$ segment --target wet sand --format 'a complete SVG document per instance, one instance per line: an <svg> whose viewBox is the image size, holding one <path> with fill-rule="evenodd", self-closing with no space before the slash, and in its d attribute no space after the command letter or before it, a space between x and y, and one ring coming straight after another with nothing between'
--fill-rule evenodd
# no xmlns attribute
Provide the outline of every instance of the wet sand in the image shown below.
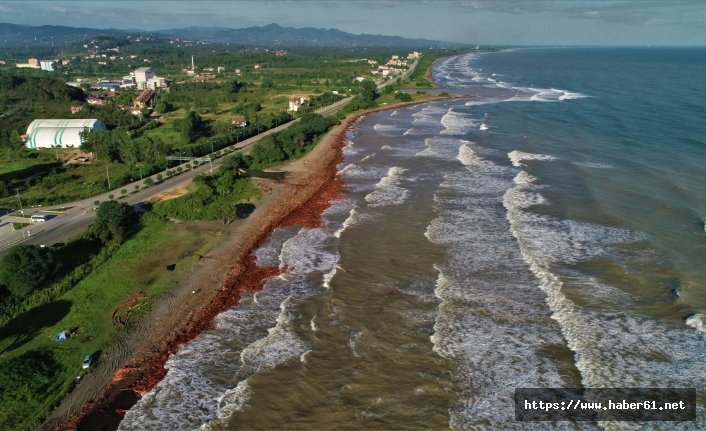
<svg viewBox="0 0 706 431"><path fill-rule="evenodd" d="M336 176L336 166L342 159L341 151L346 132L358 119L369 112L350 116L324 136L315 148L301 159L286 164L280 169L288 174L284 180L257 179L258 185L264 194L250 218L220 227L225 238L214 250L198 262L192 270L172 291L155 301L152 311L146 318L132 327L106 350L106 357L115 356L101 364L64 399L43 425L41 429L116 429L125 413L145 393L152 389L167 373L164 364L181 344L188 342L210 327L216 315L238 304L241 292L260 289L265 279L281 272L280 268L262 268L256 266L252 253L277 226L296 224L314 227L321 223L321 213L341 193L343 184ZM375 110L391 109L441 98L434 97L420 101L383 106ZM212 222L203 225L216 225Z"/></svg>

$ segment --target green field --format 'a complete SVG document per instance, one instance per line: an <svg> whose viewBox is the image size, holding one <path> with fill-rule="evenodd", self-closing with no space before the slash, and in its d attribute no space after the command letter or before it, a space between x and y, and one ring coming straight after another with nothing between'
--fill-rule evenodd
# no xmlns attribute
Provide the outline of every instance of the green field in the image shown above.
<svg viewBox="0 0 706 431"><path fill-rule="evenodd" d="M56 362L53 366L54 375L40 382L32 382L38 374L30 374L24 377L31 380L25 386L39 385L38 391L42 396L18 397L15 390L8 392L12 387L0 386L0 430L21 430L31 428L74 386L76 377L86 372L80 368L84 355L100 353L123 327L112 323L114 306L143 291L146 296L136 303L142 305L130 315L128 322L147 312L152 300L170 288L193 263L199 254L206 254L216 239L215 235L167 222L153 216L143 218L143 228L132 238L122 245L114 255L73 288L55 301L18 316L0 329L0 384L13 378L12 385L22 378L15 369L8 370L9 365L24 361L32 351L53 354ZM63 342L52 341L56 333L75 327L79 327L77 335ZM166 272L165 265L177 263L175 272Z"/></svg>

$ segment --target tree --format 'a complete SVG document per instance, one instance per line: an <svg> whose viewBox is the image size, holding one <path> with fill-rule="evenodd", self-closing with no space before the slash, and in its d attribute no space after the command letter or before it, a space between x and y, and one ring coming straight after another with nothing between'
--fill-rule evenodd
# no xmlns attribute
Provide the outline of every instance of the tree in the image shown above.
<svg viewBox="0 0 706 431"><path fill-rule="evenodd" d="M101 203L96 213L96 220L94 223L94 229L100 238L105 241L112 239L120 243L124 242L127 234L131 229L137 220L137 215L132 207L124 203L112 200Z"/></svg>
<svg viewBox="0 0 706 431"><path fill-rule="evenodd" d="M364 80L362 83L362 90L361 95L363 100L369 104L368 106L372 106L376 97L378 96L377 89L375 82L370 80Z"/></svg>
<svg viewBox="0 0 706 431"><path fill-rule="evenodd" d="M172 103L162 97L160 97L156 103L155 106L155 110L160 113L164 114L170 112L174 110L174 107Z"/></svg>
<svg viewBox="0 0 706 431"><path fill-rule="evenodd" d="M10 250L8 254L0 262L0 284L5 285L9 292L14 296L19 297L24 296L42 287L55 273L57 266L53 254L47 249L31 245L18 245Z"/></svg>
<svg viewBox="0 0 706 431"><path fill-rule="evenodd" d="M201 136L206 132L207 128L206 124L200 116L193 111L190 111L185 118L177 123L177 128L181 133L182 137L188 142L192 142Z"/></svg>
<svg viewBox="0 0 706 431"><path fill-rule="evenodd" d="M231 93L238 93L245 85L245 83L237 80L233 80L230 84L229 91Z"/></svg>
<svg viewBox="0 0 706 431"><path fill-rule="evenodd" d="M229 171L233 172L236 178L237 178L245 174L249 166L249 165L243 154L239 150L233 154L229 156L223 161L222 168L225 171Z"/></svg>

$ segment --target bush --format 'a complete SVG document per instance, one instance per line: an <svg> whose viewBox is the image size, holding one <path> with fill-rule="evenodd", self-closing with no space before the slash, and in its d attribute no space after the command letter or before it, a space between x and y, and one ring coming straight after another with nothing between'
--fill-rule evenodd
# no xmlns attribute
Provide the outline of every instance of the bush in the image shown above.
<svg viewBox="0 0 706 431"><path fill-rule="evenodd" d="M408 93L404 92L399 92L395 95L395 99L405 102L412 101L412 98Z"/></svg>
<svg viewBox="0 0 706 431"><path fill-rule="evenodd" d="M121 190L121 194L123 194L123 195L127 194L128 190L124 188L122 189Z"/></svg>
<svg viewBox="0 0 706 431"><path fill-rule="evenodd" d="M148 187L153 185L154 184L154 180L150 177L149 177L144 180L145 187Z"/></svg>
<svg viewBox="0 0 706 431"><path fill-rule="evenodd" d="M156 177L158 182L164 181L163 180L164 178L162 174L160 173L159 175L158 173Z"/></svg>
<svg viewBox="0 0 706 431"><path fill-rule="evenodd" d="M108 196L109 200L113 200L114 199L114 195L112 194L111 194Z"/></svg>
<svg viewBox="0 0 706 431"><path fill-rule="evenodd" d="M100 205L101 201L100 200L96 200L93 202L94 206L96 206Z"/></svg>
<svg viewBox="0 0 706 431"><path fill-rule="evenodd" d="M93 229L104 242L110 239L120 243L124 242L128 234L135 226L137 219L137 215L131 206L121 202L113 201L108 201L100 205L97 211Z"/></svg>
<svg viewBox="0 0 706 431"><path fill-rule="evenodd" d="M50 350L33 350L5 361L0 368L0 402L3 406L0 418L0 429L20 429L17 423L32 417L39 411L44 410L43 402L56 377L65 371L53 354ZM29 424L25 424L20 427L24 429Z"/></svg>
<svg viewBox="0 0 706 431"><path fill-rule="evenodd" d="M0 262L0 284L4 285L13 296L20 297L25 296L31 292L44 287L45 283L49 281L56 271L57 267L54 256L50 250L31 245L18 245L11 249L5 257Z"/></svg>

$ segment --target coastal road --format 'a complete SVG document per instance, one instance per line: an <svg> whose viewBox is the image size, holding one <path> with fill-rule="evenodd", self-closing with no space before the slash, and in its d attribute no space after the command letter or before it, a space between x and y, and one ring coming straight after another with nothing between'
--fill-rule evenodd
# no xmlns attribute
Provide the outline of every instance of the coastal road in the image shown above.
<svg viewBox="0 0 706 431"><path fill-rule="evenodd" d="M35 214L47 214L51 217L47 221L33 223L29 226L15 231L12 227L12 222L30 221L28 218L12 217L20 214L18 212L0 217L0 259L12 247L19 244L44 245L48 246L71 239L85 230L95 220L95 201L108 201L111 194L119 201L132 205L139 205L147 202L159 195L189 185L195 176L206 173L219 167L223 161L222 157L210 163L205 163L170 178L167 177L166 172L161 172L165 180L144 189L143 181L137 181L108 192L85 199L44 208L25 208L24 213L26 217ZM247 154L261 138L285 129L299 120L297 119L266 131L229 147ZM353 98L348 97L315 111L322 115L330 115L337 112ZM132 194L123 195L119 190L126 189L130 191L135 190L135 186L140 187L139 191ZM151 176L156 183L157 173Z"/></svg>
<svg viewBox="0 0 706 431"><path fill-rule="evenodd" d="M220 166L223 161L222 157L209 162L168 178L165 171L161 173L165 180L156 184L157 173L151 176L155 184L145 189L143 181L137 181L100 195L68 203L42 208L26 208L23 215L48 214L52 217L46 221L33 223L23 229L13 230L12 222L24 220L13 216L19 212L0 217L0 259L4 256L11 247L20 244L43 245L47 246L66 241L82 233L95 219L95 201L108 201L111 194L119 201L132 205L144 204L159 195L189 185L196 176L207 172ZM287 128L299 120L296 119L225 148L239 150L247 154L260 139ZM315 111L324 116L335 114L353 99L352 95ZM409 69L400 76L403 80L407 79L420 62L417 58ZM397 79L391 79L378 84L379 90L395 82ZM134 193L123 195L120 190L134 191L136 185L140 190Z"/></svg>

